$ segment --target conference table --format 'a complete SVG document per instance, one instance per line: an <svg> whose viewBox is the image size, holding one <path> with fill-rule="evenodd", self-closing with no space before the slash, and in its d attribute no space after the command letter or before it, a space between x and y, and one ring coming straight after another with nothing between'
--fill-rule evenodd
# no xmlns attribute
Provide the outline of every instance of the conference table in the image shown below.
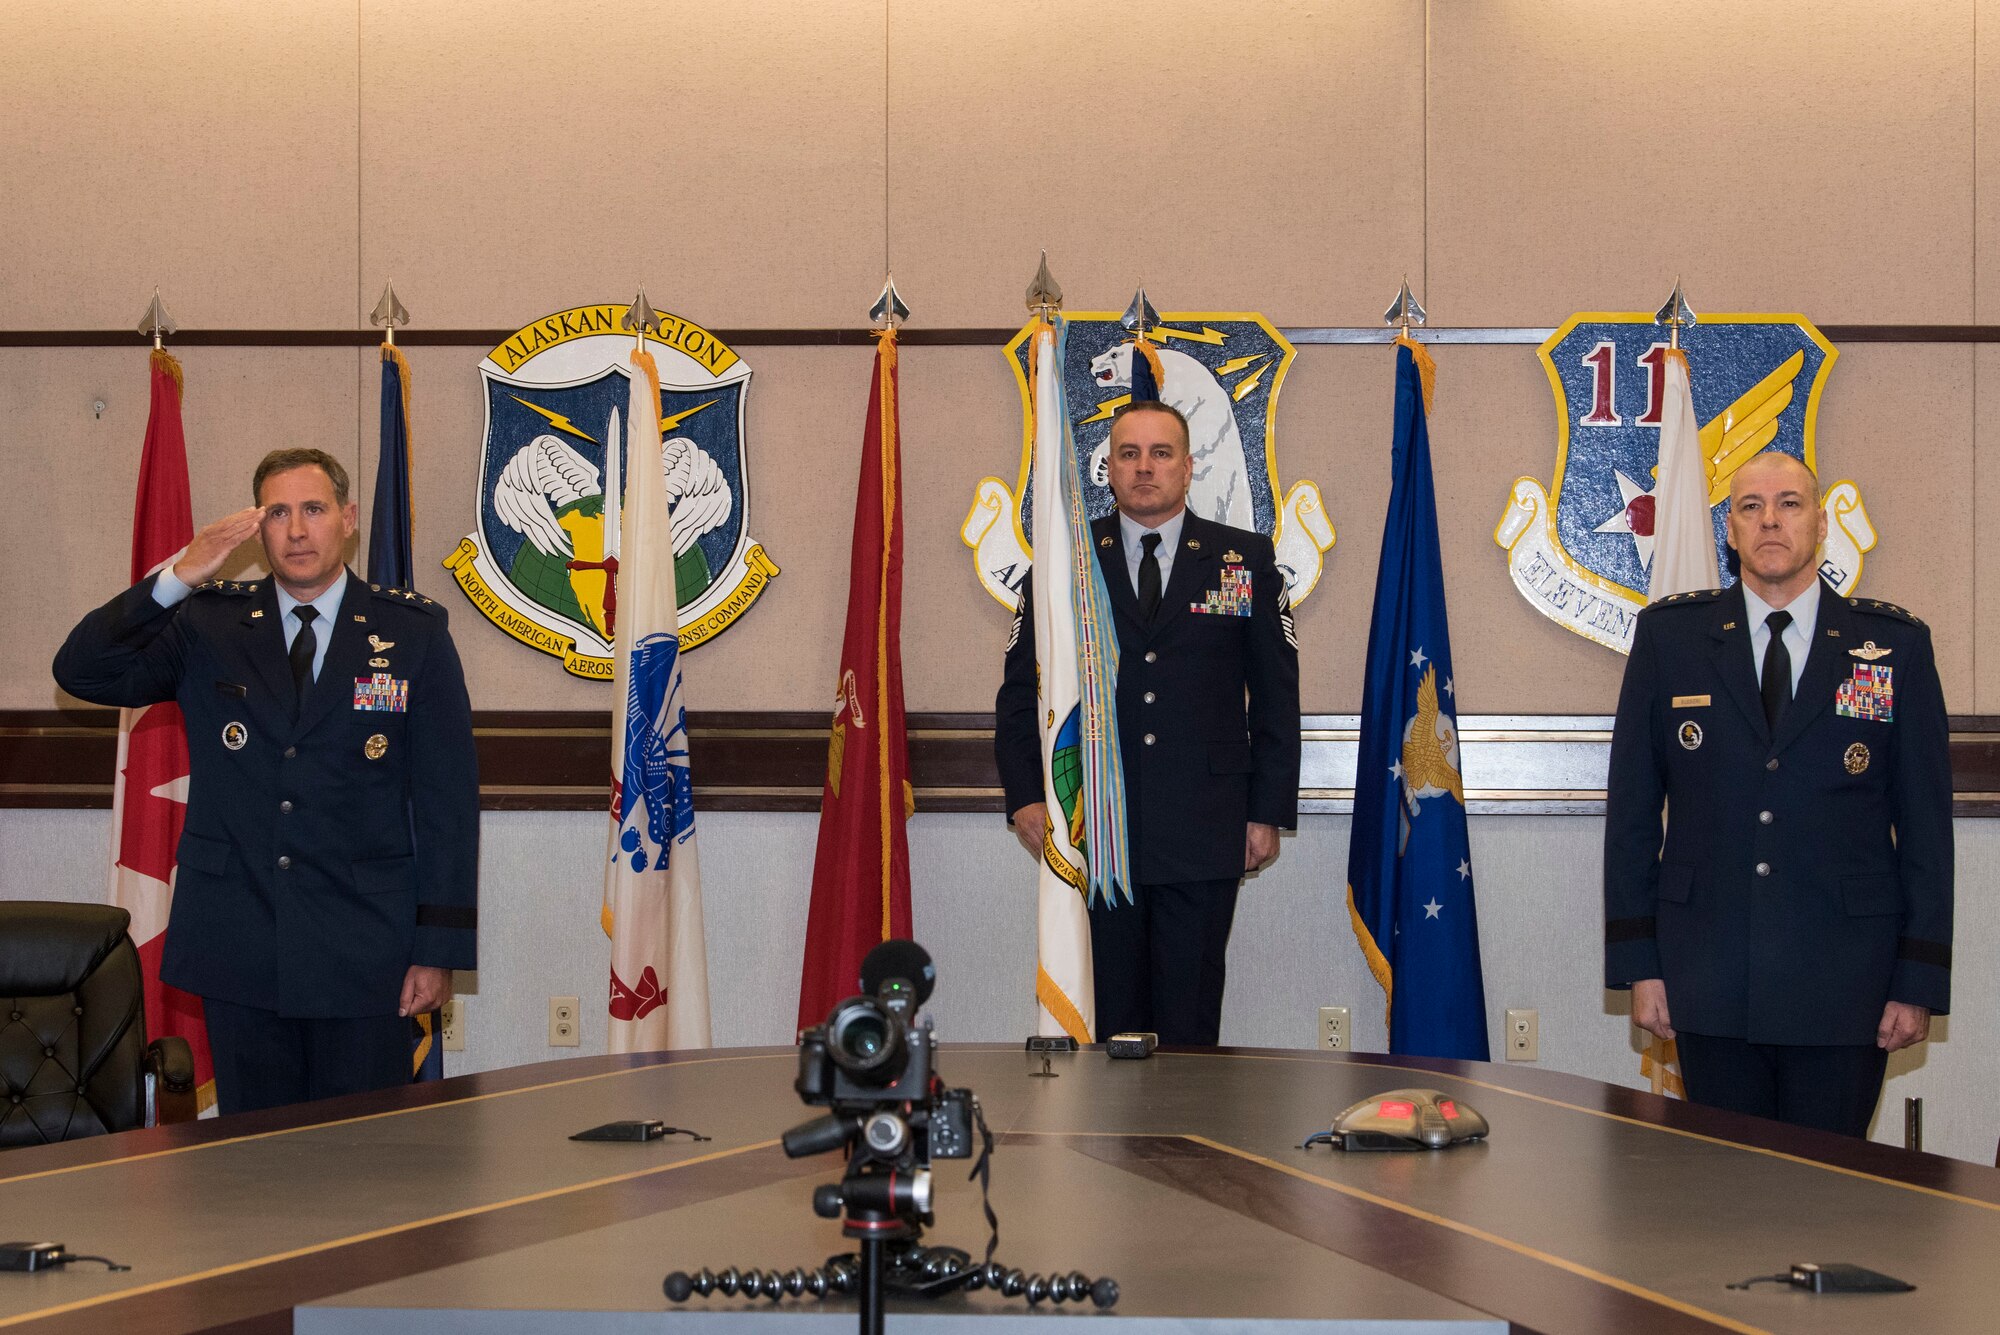
<svg viewBox="0 0 2000 1335"><path fill-rule="evenodd" d="M2000 1305L1984 1288L2000 1260L2000 1170L1750 1119L1528 1066L1290 1050L1162 1050L1146 1060L1113 1060L1101 1048L1041 1057L1009 1045L943 1045L937 1067L947 1084L974 1089L996 1141L990 1183L999 1261L1026 1271L1114 1277L1122 1294L1115 1307L1028 1305L988 1290L890 1302L888 1328L999 1331L1028 1322L1117 1322L1125 1330L1337 1332L1931 1332L2000 1330ZM787 1159L778 1137L817 1114L792 1093L797 1051L785 1047L575 1058L314 1104L0 1153L0 1236L51 1241L122 1263L0 1274L0 1328L8 1331L343 1335L385 1332L819 1331L855 1329L852 1299L698 1297L676 1307L661 1296L668 1271L810 1267L853 1247L810 1207L813 1187L841 1178L837 1155ZM1300 1145L1348 1105L1393 1089L1436 1088L1489 1120L1489 1137L1440 1151L1357 1153ZM968 1160L937 1161L935 1225L924 1239L985 1257L988 1229ZM1726 1286L1800 1262L1852 1262L1917 1285L1894 1294L1816 1294L1786 1285ZM657 1118L704 1135L630 1143L574 1142L572 1132L623 1118Z"/></svg>

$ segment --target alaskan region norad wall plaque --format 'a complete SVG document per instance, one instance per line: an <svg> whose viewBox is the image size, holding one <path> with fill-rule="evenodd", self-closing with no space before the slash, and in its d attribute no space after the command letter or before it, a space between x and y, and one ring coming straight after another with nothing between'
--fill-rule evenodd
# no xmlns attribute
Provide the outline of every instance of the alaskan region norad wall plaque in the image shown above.
<svg viewBox="0 0 2000 1335"><path fill-rule="evenodd" d="M607 303L569 309L535 321L496 346L479 365L487 405L478 492L479 525L443 563L480 612L520 642L559 658L573 675L610 681L616 624L604 523L606 479L665 486L670 498L682 652L698 648L748 610L779 570L748 531L750 494L744 424L751 369L723 340L691 321L665 313L647 340L660 368L663 475L658 479L631 479L617 419L628 401L627 370L634 334L621 328L627 304Z"/></svg>

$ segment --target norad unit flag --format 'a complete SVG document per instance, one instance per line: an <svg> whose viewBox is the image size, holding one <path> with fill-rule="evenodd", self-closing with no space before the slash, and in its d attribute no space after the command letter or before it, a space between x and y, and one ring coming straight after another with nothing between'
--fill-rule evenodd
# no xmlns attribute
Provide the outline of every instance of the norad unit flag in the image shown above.
<svg viewBox="0 0 2000 1335"><path fill-rule="evenodd" d="M909 781L900 644L901 599L904 545L898 411L897 331L892 326L880 333L868 405L852 535L849 596L845 632L836 682L798 1008L800 1030L821 1023L837 1003L855 992L864 956L883 940L911 937L910 879L906 821L914 805Z"/></svg>
<svg viewBox="0 0 2000 1335"><path fill-rule="evenodd" d="M607 563L615 560L614 651L611 816L601 924L611 940L608 1049L613 1053L709 1047L711 1040L703 920L678 625L673 537L661 455L661 390L657 366L649 352L632 352L623 471L632 480L615 515L612 498L620 496L616 422L607 437L606 504Z"/></svg>
<svg viewBox="0 0 2000 1335"><path fill-rule="evenodd" d="M1653 495L1653 537L1647 601L1656 602L1674 594L1719 587L1720 582L1710 500L1710 481L1692 400L1689 363L1683 350L1670 347L1663 355L1663 390L1656 484ZM1656 1092L1685 1097L1674 1041L1650 1037L1640 1067Z"/></svg>
<svg viewBox="0 0 2000 1335"><path fill-rule="evenodd" d="M199 998L161 983L159 968L173 892L178 845L184 824L190 763L183 716L176 702L170 701L121 711L114 788L109 901L131 913L130 933L142 961L148 1038L177 1035L187 1039L193 1052L200 1108L207 1111L214 1103L213 1067ZM151 355L151 401L140 466L132 541L131 574L134 583L171 564L192 539L191 502L181 410L182 370L174 356L157 348Z"/></svg>
<svg viewBox="0 0 2000 1335"><path fill-rule="evenodd" d="M1032 589L1044 790L1051 800L1039 880L1037 993L1041 1031L1091 1042L1095 1025L1088 906L1100 902L1115 907L1119 896L1131 903L1126 807L1115 708L1118 649L1106 586L1092 547L1063 382L1066 328L1059 317L1037 329L1033 341L1035 433L1032 466Z"/></svg>
<svg viewBox="0 0 2000 1335"><path fill-rule="evenodd" d="M1349 865L1349 907L1357 939L1387 999L1390 1052L1487 1061L1489 1055L1478 936L1455 711L1456 704L1426 419L1435 367L1427 351L1410 339L1398 338L1391 488L1371 620L1360 727Z"/></svg>

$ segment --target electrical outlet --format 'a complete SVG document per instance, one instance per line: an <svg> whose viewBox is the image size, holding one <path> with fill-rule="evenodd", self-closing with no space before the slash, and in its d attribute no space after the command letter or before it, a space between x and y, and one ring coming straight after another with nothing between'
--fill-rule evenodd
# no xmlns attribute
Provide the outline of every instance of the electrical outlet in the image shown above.
<svg viewBox="0 0 2000 1335"><path fill-rule="evenodd" d="M1510 1061L1539 1061L1538 1011L1533 1009L1508 1009L1505 1013L1506 1041L1506 1059Z"/></svg>
<svg viewBox="0 0 2000 1335"><path fill-rule="evenodd" d="M463 1001L456 998L445 1002L442 1007L441 1026L441 1038L443 1051L460 1052L465 1051L465 1014Z"/></svg>
<svg viewBox="0 0 2000 1335"><path fill-rule="evenodd" d="M553 1046L575 1047L580 1045L579 1022L579 997L550 997L548 1017L548 1045Z"/></svg>
<svg viewBox="0 0 2000 1335"><path fill-rule="evenodd" d="M1351 1019L1349 1006L1325 1006L1318 1009L1318 1025L1319 1045L1322 1049L1336 1051L1349 1051L1351 1046Z"/></svg>

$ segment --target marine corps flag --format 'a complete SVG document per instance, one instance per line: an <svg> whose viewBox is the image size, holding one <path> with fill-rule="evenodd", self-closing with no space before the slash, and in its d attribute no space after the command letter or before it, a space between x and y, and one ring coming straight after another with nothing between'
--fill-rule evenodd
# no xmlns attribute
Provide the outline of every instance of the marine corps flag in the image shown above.
<svg viewBox="0 0 2000 1335"><path fill-rule="evenodd" d="M1066 335L1059 317L1036 328L1033 344L1034 395L1032 627L1014 626L1035 636L1043 782L1050 806L1039 877L1037 996L1041 1031L1092 1042L1095 1025L1088 904L1131 899L1125 799L1114 698L1118 650L1104 578L1094 554L1062 379Z"/></svg>
<svg viewBox="0 0 2000 1335"><path fill-rule="evenodd" d="M661 390L656 363L648 352L632 352L623 471L632 480L614 517L612 498L620 496L615 409L607 437L606 566L616 563L614 683L610 826L601 924L611 940L608 1047L612 1053L708 1047L711 1042L704 932L678 625L673 536L661 454Z"/></svg>
<svg viewBox="0 0 2000 1335"><path fill-rule="evenodd" d="M1391 490L1371 620L1361 715L1349 864L1349 908L1357 939L1387 999L1391 1053L1487 1061L1489 1052L1455 709L1456 705L1426 420L1435 364L1420 344L1398 338Z"/></svg>
<svg viewBox="0 0 2000 1335"><path fill-rule="evenodd" d="M121 710L114 786L109 901L131 913L130 933L142 961L148 1038L176 1035L186 1038L193 1052L199 1103L204 1111L214 1104L214 1073L199 998L161 983L159 973L185 811L190 763L183 716L176 702L167 701L142 708ZM141 461L134 519L131 570L134 584L170 564L193 538L191 503L181 411L182 369L173 355L156 348L151 355L151 401Z"/></svg>
<svg viewBox="0 0 2000 1335"><path fill-rule="evenodd" d="M868 406L852 536L848 615L837 676L800 989L798 1028L820 1024L839 1001L855 993L864 955L882 940L911 937L910 877L906 822L914 804L909 783L900 643L903 537L898 410L897 332L893 324L880 333Z"/></svg>

